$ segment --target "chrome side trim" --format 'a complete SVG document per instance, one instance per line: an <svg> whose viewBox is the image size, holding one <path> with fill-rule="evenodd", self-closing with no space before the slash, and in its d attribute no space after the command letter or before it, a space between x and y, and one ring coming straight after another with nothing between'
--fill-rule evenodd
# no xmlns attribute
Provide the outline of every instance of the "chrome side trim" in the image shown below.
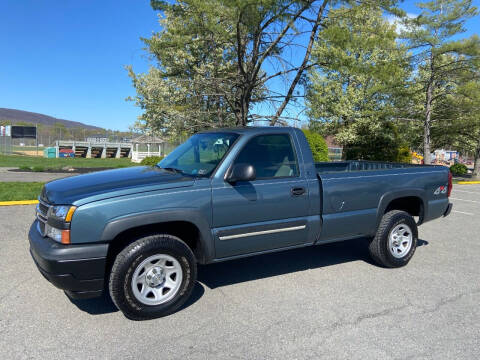
<svg viewBox="0 0 480 360"><path fill-rule="evenodd" d="M306 225L302 225L300 226L291 227L285 228L275 229L262 231L252 232L239 234L222 236L219 237L219 240L227 240L245 237L276 233L283 232L301 230L306 228Z"/></svg>

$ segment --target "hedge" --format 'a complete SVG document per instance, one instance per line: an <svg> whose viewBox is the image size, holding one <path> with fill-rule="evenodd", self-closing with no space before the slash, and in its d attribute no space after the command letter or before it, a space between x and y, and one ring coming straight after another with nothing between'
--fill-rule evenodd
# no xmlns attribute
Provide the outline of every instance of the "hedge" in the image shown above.
<svg viewBox="0 0 480 360"><path fill-rule="evenodd" d="M324 138L320 134L304 129L303 132L310 146L313 156L315 162L323 162L328 161L328 148Z"/></svg>

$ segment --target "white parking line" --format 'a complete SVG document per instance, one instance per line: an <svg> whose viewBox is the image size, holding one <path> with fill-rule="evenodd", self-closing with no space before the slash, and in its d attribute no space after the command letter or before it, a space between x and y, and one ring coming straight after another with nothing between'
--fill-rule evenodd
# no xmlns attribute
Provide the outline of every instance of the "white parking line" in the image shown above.
<svg viewBox="0 0 480 360"><path fill-rule="evenodd" d="M450 197L451 200L465 201L466 202L476 203L480 204L480 201L468 200L456 198Z"/></svg>
<svg viewBox="0 0 480 360"><path fill-rule="evenodd" d="M475 214L467 212L458 211L456 210L452 210L452 212L457 213L463 214L465 215L474 216Z"/></svg>
<svg viewBox="0 0 480 360"><path fill-rule="evenodd" d="M454 188L453 191L454 192L460 192L465 193L476 194L480 195L480 191L478 192L472 191L458 190Z"/></svg>

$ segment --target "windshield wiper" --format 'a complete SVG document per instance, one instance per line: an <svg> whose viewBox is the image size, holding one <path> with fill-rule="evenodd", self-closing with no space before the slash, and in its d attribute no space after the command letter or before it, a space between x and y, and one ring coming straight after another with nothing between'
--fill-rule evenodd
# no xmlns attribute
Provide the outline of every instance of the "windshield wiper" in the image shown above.
<svg viewBox="0 0 480 360"><path fill-rule="evenodd" d="M159 167L162 169L176 173L184 174L182 173L184 172L180 169L172 167Z"/></svg>

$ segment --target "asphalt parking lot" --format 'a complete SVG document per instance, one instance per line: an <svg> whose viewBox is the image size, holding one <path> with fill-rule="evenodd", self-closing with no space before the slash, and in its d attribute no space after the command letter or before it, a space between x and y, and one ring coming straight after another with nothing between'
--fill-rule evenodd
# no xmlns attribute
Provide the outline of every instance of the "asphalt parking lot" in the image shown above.
<svg viewBox="0 0 480 360"><path fill-rule="evenodd" d="M199 280L191 300L181 311L162 319L140 322L128 321L107 299L72 301L46 281L35 268L28 251L27 232L34 215L34 206L0 207L0 358L78 358L223 359L231 358L250 359L477 359L480 349L480 185L456 185L451 197L455 208L449 217L436 220L420 227L420 245L409 266L399 269L384 269L370 263L365 241L357 240L267 255L200 267Z"/></svg>
<svg viewBox="0 0 480 360"><path fill-rule="evenodd" d="M59 173L37 172L30 172L10 171L12 170L16 170L17 168L0 167L0 179L5 182L47 182L66 177L71 176L77 174Z"/></svg>

